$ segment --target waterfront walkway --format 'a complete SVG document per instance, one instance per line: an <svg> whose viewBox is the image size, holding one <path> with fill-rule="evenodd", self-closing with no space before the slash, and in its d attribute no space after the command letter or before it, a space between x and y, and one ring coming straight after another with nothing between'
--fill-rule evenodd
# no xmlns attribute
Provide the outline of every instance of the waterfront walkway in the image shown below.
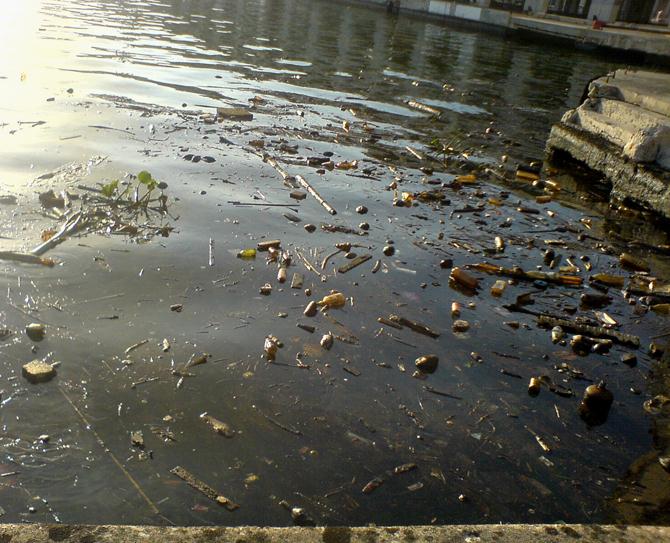
<svg viewBox="0 0 670 543"><path fill-rule="evenodd" d="M644 60L654 63L660 62L670 64L670 28L666 26L616 23L597 30L592 28L589 20L551 15L535 16L451 1L439 0L401 0L400 5L401 11L425 14L448 21L478 25L489 28L496 27L503 31L524 36L544 36L572 42L586 48L605 48L640 55ZM386 5L387 0L352 0L356 3Z"/></svg>
<svg viewBox="0 0 670 543"><path fill-rule="evenodd" d="M608 26L599 30L593 29L587 21L576 19L572 21L566 21L565 18L558 19L516 14L510 16L510 28L519 31L526 31L550 35L554 37L572 40L576 43L644 53L652 56L670 59L670 28L656 27L649 25L637 25L633 28L625 27L620 25Z"/></svg>
<svg viewBox="0 0 670 543"><path fill-rule="evenodd" d="M56 541L67 543L133 543L139 541L169 543L333 543L404 543L429 542L452 543L573 543L580 540L591 543L656 543L670 540L670 528L645 526L561 525L482 525L375 527L276 528L268 527L177 527L127 526L87 526L69 525L16 524L12 525L0 525L0 541L15 543L49 543Z"/></svg>

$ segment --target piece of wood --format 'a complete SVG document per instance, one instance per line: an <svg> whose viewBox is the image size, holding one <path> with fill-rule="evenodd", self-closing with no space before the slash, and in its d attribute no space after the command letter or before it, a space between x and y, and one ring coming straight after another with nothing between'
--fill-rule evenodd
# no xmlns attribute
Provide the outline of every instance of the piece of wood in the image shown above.
<svg viewBox="0 0 670 543"><path fill-rule="evenodd" d="M406 146L405 149L411 154L419 160L423 160L424 157L417 151L411 147L410 146Z"/></svg>
<svg viewBox="0 0 670 543"><path fill-rule="evenodd" d="M431 329L427 326L423 324L408 319L400 316L392 315L389 318L389 320L394 321L401 325L409 328L418 333L426 335L435 339L441 335L439 333Z"/></svg>
<svg viewBox="0 0 670 543"><path fill-rule="evenodd" d="M441 111L420 102L413 100L409 100L405 103L410 107L438 117L441 115Z"/></svg>
<svg viewBox="0 0 670 543"><path fill-rule="evenodd" d="M280 247L281 243L281 240L266 240L268 241L263 241L258 243L257 246L258 251L267 251L271 248L276 248Z"/></svg>
<svg viewBox="0 0 670 543"><path fill-rule="evenodd" d="M213 417L205 413L199 417L205 422L212 428L214 432L225 437L230 438L234 437L235 433L228 424Z"/></svg>
<svg viewBox="0 0 670 543"><path fill-rule="evenodd" d="M188 485L197 490L215 502L223 506L229 511L233 511L239 508L239 505L222 495L218 493L210 486L194 477L190 472L180 466L175 466L170 472L186 482Z"/></svg>
<svg viewBox="0 0 670 543"><path fill-rule="evenodd" d="M325 201L317 191L300 175L296 175L295 178L297 182L319 202L326 211L332 215L336 215L337 211Z"/></svg>
<svg viewBox="0 0 670 543"><path fill-rule="evenodd" d="M275 159L265 153L262 157L263 161L272 167L279 173L282 178L285 185L291 188L295 188L295 178L289 174L279 165Z"/></svg>
<svg viewBox="0 0 670 543"><path fill-rule="evenodd" d="M301 289L303 285L304 281L304 276L300 273L295 273L293 274L291 282L291 288L296 289Z"/></svg>
<svg viewBox="0 0 670 543"><path fill-rule="evenodd" d="M248 110L244 108L217 107L217 119L220 121L224 119L231 119L241 121L249 121L253 120L253 114Z"/></svg>
<svg viewBox="0 0 670 543"><path fill-rule="evenodd" d="M342 274L346 273L351 270L371 259L373 255L367 254L361 255L344 264L338 268L338 272Z"/></svg>
<svg viewBox="0 0 670 543"><path fill-rule="evenodd" d="M31 253L36 256L40 256L50 249L64 241L68 236L80 228L84 222L81 213L78 212L65 222L58 232L46 241L34 248Z"/></svg>
<svg viewBox="0 0 670 543"><path fill-rule="evenodd" d="M0 260L5 260L33 264L40 264L48 267L52 267L56 264L52 259L44 258L28 253L22 253L11 251L0 251Z"/></svg>
<svg viewBox="0 0 670 543"><path fill-rule="evenodd" d="M630 345L635 347L639 347L640 343L639 337L619 332L601 327L587 325L564 319L557 318L546 315L538 315L538 325L545 328L552 328L559 325L564 330L568 332L586 335L591 337L600 338L607 338L622 344Z"/></svg>

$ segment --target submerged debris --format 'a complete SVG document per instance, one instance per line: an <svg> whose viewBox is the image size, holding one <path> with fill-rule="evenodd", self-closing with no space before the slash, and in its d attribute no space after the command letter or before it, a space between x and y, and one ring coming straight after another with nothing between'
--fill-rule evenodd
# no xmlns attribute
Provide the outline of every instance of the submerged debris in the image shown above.
<svg viewBox="0 0 670 543"><path fill-rule="evenodd" d="M224 507L229 511L234 511L239 508L239 505L217 492L211 487L196 478L189 472L180 466L177 466L169 471L186 482L189 485L220 505Z"/></svg>

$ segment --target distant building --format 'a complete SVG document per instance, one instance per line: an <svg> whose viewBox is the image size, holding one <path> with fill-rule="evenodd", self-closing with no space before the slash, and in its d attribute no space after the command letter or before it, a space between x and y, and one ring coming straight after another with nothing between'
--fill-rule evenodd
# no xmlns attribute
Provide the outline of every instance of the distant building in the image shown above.
<svg viewBox="0 0 670 543"><path fill-rule="evenodd" d="M670 11L670 0L525 0L524 10L538 14L547 13L580 18L591 20L595 17L599 20L611 23L619 21L620 22L643 24L651 23L656 24L668 24Z"/></svg>
<svg viewBox="0 0 670 543"><path fill-rule="evenodd" d="M422 0L395 0L394 5L401 7L406 4L473 4L482 8L490 8L514 12L538 15L551 14L584 19L590 21L596 19L605 23L621 22L625 23L670 25L670 0L448 0L444 1Z"/></svg>

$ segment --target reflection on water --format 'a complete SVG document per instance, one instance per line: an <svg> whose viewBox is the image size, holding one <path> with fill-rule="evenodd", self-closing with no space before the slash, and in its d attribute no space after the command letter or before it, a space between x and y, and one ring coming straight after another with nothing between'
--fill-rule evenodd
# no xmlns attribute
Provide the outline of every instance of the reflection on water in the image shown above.
<svg viewBox="0 0 670 543"><path fill-rule="evenodd" d="M518 161L539 158L550 124L578 100L587 80L615 66L571 50L514 42L333 2L301 0L37 1L23 3L3 14L0 41L17 53L0 58L4 188L20 196L19 208L0 208L3 241L12 248L28 248L46 220L31 204L48 181L28 182L62 164L102 154L110 159L73 183L91 184L146 169L167 184L179 218L175 235L140 246L115 237L94 236L66 242L53 252L64 264L48 271L2 263L3 325L19 332L0 345L1 419L0 470L0 492L7 519L80 522L285 525L292 521L280 501L303 506L317 522L333 524L530 521L596 521L608 518L602 505L633 458L649 449L648 424L639 407L651 358L640 350L635 370L617 362L624 349L581 358L551 342L532 317L510 313L484 289L477 298L450 289L437 261L448 256L458 265L485 260L498 227L511 212L515 218L506 253L494 257L503 266L541 264L539 244L528 244L527 235L545 225L514 214L516 204L477 215L450 213L474 200L474 192L453 193L453 208L392 208L386 186L397 177L418 191L424 176L416 167L387 169L408 162L406 144L422 151L436 137L479 163L497 163L503 153ZM361 159L368 174L321 176L285 156L287 167L301 168L339 209L337 220L353 226L362 220L352 209L365 201L371 228L358 251L378 250L393 239L396 252L376 275L367 267L321 281L304 269L307 285L319 296L340 288L356 303L315 319L313 336L295 327L307 299L301 291L276 285L270 297L257 295L260 284L276 281L274 268L233 258L236 252L269 235L319 261L344 237L322 232L310 236L284 218L284 208L236 207L230 201L288 201L274 173L242 147L261 136L272 146L297 145L303 157L334 151L337 160ZM587 252L597 270L616 262L607 249L609 232L667 244L666 235L643 218L620 218L568 177L560 180L565 201L549 205L566 225L593 214L588 247L569 240L565 254ZM590 381L606 377L617 398L605 425L589 428L578 417L579 394ZM252 125L209 126L198 122L188 111L260 102ZM179 464L242 506L231 514L169 474ZM660 325L651 316L637 315L619 295L609 311L647 343ZM437 340L396 329L380 333L376 318L397 311L443 332ZM31 387L19 376L21 363L36 357L62 362L54 382ZM577 293L569 289L538 291L533 311L552 312L577 306ZM577 395L567 399L544 390L536 399L526 395L527 376L547 374L571 387ZM439 352L440 368L426 382L411 377L416 356ZM214 355L178 386L172 371L203 350ZM465 335L451 334L450 301L460 301L473 328ZM277 365L261 360L262 339L270 332L285 341ZM31 344L20 332L35 317L48 322L47 339ZM481 191L514 202L534 191L482 184ZM227 440L198 419L203 411L229 424L236 435ZM329 220L311 199L295 205L305 223ZM434 120L406 104L411 98L442 110ZM215 163L195 166L181 158L188 153L214 156ZM339 337L332 351L323 352L318 339L329 330ZM147 447L142 452L130 445L129 432L142 430ZM216 241L216 265L207 266L208 238ZM369 495L360 490L377 476L385 483ZM510 285L507 304L531 286ZM416 462L416 470L392 476L393 467ZM583 377L567 377L563 363L582 369ZM293 367L300 350L311 369ZM463 163L455 161L455 171L435 177L450 182ZM369 130L341 131L343 121ZM149 342L125 355L126 348L145 339ZM653 269L668 270L659 256ZM503 323L520 320L519 330ZM138 484L153 505L136 492Z"/></svg>

